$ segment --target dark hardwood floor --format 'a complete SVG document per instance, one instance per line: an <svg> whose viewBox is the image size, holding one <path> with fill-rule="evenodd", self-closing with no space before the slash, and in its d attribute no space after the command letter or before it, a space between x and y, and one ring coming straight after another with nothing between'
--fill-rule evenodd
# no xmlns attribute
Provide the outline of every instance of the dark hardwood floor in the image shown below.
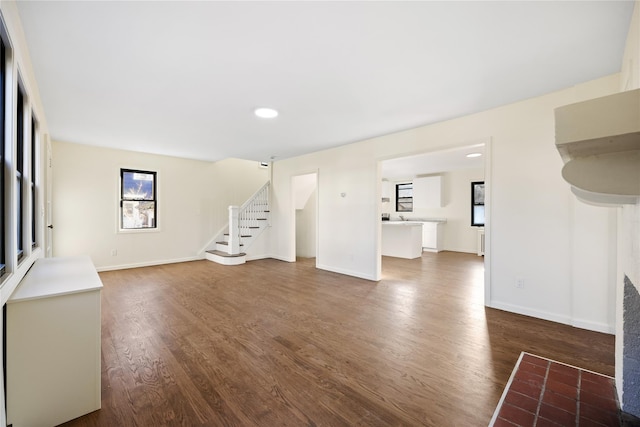
<svg viewBox="0 0 640 427"><path fill-rule="evenodd" d="M102 409L70 422L65 426L358 426L487 426L521 350L609 375L614 375L614 337L483 307L483 259L475 255L447 252L437 254L426 253L418 260L383 258L383 280L377 283L314 269L314 260L301 259L296 264L264 259L239 266L224 266L202 261L100 273L104 286L102 297Z"/></svg>

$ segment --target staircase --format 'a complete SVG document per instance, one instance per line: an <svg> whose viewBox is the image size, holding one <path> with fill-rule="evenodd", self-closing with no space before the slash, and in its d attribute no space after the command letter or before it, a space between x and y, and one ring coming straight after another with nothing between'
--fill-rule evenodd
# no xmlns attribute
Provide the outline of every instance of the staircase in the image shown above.
<svg viewBox="0 0 640 427"><path fill-rule="evenodd" d="M265 229L270 226L269 195L270 182L267 182L246 202L241 206L229 206L229 224L214 238L215 246L205 252L206 259L225 265L237 265L246 263L246 250Z"/></svg>

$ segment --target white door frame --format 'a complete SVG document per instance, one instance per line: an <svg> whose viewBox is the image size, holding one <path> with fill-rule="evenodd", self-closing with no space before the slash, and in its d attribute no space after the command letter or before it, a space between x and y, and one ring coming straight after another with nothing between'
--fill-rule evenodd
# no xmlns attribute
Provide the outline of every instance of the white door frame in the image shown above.
<svg viewBox="0 0 640 427"><path fill-rule="evenodd" d="M485 224L484 228L485 232L484 265L484 302L485 306L491 306L491 240L492 196L492 137L486 137L476 140L463 142L454 145L422 150L415 152L384 157L377 160L376 184L377 188L377 200L381 199L381 188L382 172L381 163L386 160L415 155L429 153L434 153L450 149L480 144L484 144L484 170L485 192ZM376 269L378 278L381 278L381 208L380 203L377 203L376 215L377 221L376 235L377 247L377 264Z"/></svg>
<svg viewBox="0 0 640 427"><path fill-rule="evenodd" d="M316 176L316 185L315 189L316 191L315 200L316 204L315 227L315 236L316 268L318 267L320 255L319 248L319 211L320 213L319 207L320 177L319 170L317 169L305 172L301 172L293 174L290 177L292 219L293 237L293 262L296 262L297 247L296 240L297 236L296 227L296 217L295 194L295 188L294 183L296 178L301 176L315 174Z"/></svg>

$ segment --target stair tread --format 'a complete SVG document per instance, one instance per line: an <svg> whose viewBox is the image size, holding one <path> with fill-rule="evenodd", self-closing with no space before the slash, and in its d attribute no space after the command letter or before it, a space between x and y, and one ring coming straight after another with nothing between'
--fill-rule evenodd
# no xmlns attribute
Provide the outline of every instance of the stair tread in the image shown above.
<svg viewBox="0 0 640 427"><path fill-rule="evenodd" d="M215 243L223 245L228 245L228 242L224 241L219 241ZM242 242L241 244L240 242L239 246L243 246Z"/></svg>
<svg viewBox="0 0 640 427"><path fill-rule="evenodd" d="M233 254L229 254L225 252L217 250L210 250L205 252L223 257L239 257L244 256L247 254L245 253Z"/></svg>
<svg viewBox="0 0 640 427"><path fill-rule="evenodd" d="M248 238L253 236L251 235L240 235L240 237L244 238ZM229 236L229 234L227 233L225 233L224 236Z"/></svg>

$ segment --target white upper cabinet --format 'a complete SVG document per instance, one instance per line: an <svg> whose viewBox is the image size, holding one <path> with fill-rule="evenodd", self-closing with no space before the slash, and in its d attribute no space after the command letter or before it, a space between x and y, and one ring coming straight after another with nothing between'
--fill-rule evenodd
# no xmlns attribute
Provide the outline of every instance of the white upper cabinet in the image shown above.
<svg viewBox="0 0 640 427"><path fill-rule="evenodd" d="M413 182L413 203L414 209L429 208L437 208L442 207L442 176L431 176L427 177L414 178Z"/></svg>
<svg viewBox="0 0 640 427"><path fill-rule="evenodd" d="M384 179L382 181L382 186L381 190L383 202L389 202L392 194L392 184L388 180Z"/></svg>

